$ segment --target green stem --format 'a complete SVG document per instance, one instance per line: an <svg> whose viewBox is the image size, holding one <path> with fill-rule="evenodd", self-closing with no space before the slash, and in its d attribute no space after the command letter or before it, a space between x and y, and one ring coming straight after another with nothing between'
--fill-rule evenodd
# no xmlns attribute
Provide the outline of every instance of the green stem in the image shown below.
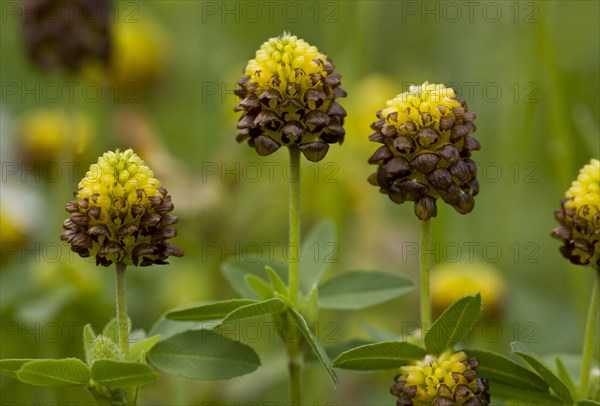
<svg viewBox="0 0 600 406"><path fill-rule="evenodd" d="M125 277L126 265L121 263L116 263L116 308L118 327L118 339L121 352L124 358L126 359L128 354L128 320L125 293Z"/></svg>
<svg viewBox="0 0 600 406"><path fill-rule="evenodd" d="M595 281L592 293L586 326L583 350L583 359L581 373L580 390L579 392L580 398L585 398L588 384L593 354L595 333L598 325L600 286L600 269L597 269Z"/></svg>
<svg viewBox="0 0 600 406"><path fill-rule="evenodd" d="M429 270L427 251L429 244L429 237L430 221L426 220L422 222L422 239L420 261L420 267L421 277L420 286L421 290L420 301L421 322L423 330L422 332L423 336L431 325L431 304L430 293Z"/></svg>
<svg viewBox="0 0 600 406"><path fill-rule="evenodd" d="M112 406L112 401L96 392L95 388L88 388L90 393L94 398L99 406Z"/></svg>
<svg viewBox="0 0 600 406"><path fill-rule="evenodd" d="M289 276L290 300L293 305L297 305L299 285L299 274L300 244L300 180L301 176L300 167L300 149L293 145L289 147L290 156L289 203L289 240L291 252L289 264Z"/></svg>
<svg viewBox="0 0 600 406"><path fill-rule="evenodd" d="M288 366L290 382L290 406L301 406L302 402L301 380L302 368L302 358L298 356L294 356L289 358Z"/></svg>
<svg viewBox="0 0 600 406"><path fill-rule="evenodd" d="M289 259L289 275L288 275L290 294L290 300L293 306L297 306L298 302L299 286L299 275L300 243L301 239L300 232L300 181L301 177L300 162L301 155L298 147L293 145L289 147L290 158L289 212L289 242L292 253ZM290 399L291 405L300 406L302 401L302 389L301 385L302 363L302 356L299 342L287 342L288 354L288 365L290 384Z"/></svg>

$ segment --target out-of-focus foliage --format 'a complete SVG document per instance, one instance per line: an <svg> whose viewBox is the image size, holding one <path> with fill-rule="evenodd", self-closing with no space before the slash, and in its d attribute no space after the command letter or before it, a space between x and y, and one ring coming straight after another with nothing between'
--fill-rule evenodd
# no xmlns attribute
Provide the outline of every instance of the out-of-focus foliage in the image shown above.
<svg viewBox="0 0 600 406"><path fill-rule="evenodd" d="M38 72L27 60L21 26L23 16L20 2L2 2L0 31L1 91L0 118L2 174L0 302L1 334L0 358L82 356L81 333L86 322L101 327L113 316L113 273L75 255L59 239L64 208L92 160L106 150L134 148L171 193L180 222L174 243L186 250L185 258L128 275L128 306L131 319L147 332L166 310L182 304L233 297L218 268L225 259L284 259L287 236L287 154L278 151L266 159L236 142L235 82L258 47L267 39L288 30L331 56L349 97L340 100L347 111L345 143L331 146L326 158L317 163L303 162L303 232L324 217L332 217L341 237L338 247L319 247L321 255L332 255L329 278L342 269L376 269L418 278L419 225L409 205L396 206L365 181L373 169L366 163L374 148L367 140L377 108L412 85L428 81L452 86L477 114L478 174L481 189L472 212L464 216L440 205L432 226L434 248L430 256L435 263L488 263L505 287L502 311L475 329L468 348L485 348L508 354L510 341L521 341L538 354L579 352L592 273L575 272L548 233L557 225L552 215L580 167L599 154L600 69L598 19L600 5L593 1L450 2L388 1L262 2L170 2L149 0L114 2L110 19L117 58L108 76L91 65L80 75ZM263 365L256 373L226 382L199 382L165 376L142 391L141 404L198 404L202 402L281 401L288 396L284 356L275 334L256 336L258 321L241 323L226 334L258 349ZM316 333L326 347L348 339L384 340L413 333L418 315L418 292L363 312L322 312ZM340 389L332 391L321 368L308 368L305 377L306 403L392 404L388 374L360 376L340 371ZM43 111L61 111L71 123L65 139L40 136L33 145L53 153L52 162L26 160L21 153L29 141L21 124ZM81 389L55 390L30 387L2 376L0 386L3 402L89 401ZM81 114L91 135L80 145L73 129ZM166 323L160 326L162 334L181 327Z"/></svg>

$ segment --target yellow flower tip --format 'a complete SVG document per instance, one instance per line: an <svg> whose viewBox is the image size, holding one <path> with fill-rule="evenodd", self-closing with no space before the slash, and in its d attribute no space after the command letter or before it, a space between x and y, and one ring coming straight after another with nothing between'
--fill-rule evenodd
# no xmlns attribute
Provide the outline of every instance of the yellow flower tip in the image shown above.
<svg viewBox="0 0 600 406"><path fill-rule="evenodd" d="M489 386L486 379L478 377L477 371L478 361L475 357L469 358L465 351L455 352L449 350L438 356L427 355L423 361L415 361L408 365L400 367L400 373L396 376L394 385L390 388L390 393L398 398L397 405L409 405L422 406L436 404L477 405L487 406L491 400L488 392Z"/></svg>
<svg viewBox="0 0 600 406"><path fill-rule="evenodd" d="M432 127L439 131L440 129L440 119L443 117L449 117L453 118L453 109L458 109L462 107L456 96L455 91L451 88L447 88L442 84L431 84L424 82L421 86L411 85L408 92L401 93L386 103L389 107L381 111L381 118L385 118L387 122L399 128L403 123L412 122L415 126L415 131L419 130L423 127Z"/></svg>
<svg viewBox="0 0 600 406"><path fill-rule="evenodd" d="M250 80L255 82L262 88L272 87L284 94L292 97L304 92L313 86L310 75L317 74L327 77L328 73L324 68L327 61L327 56L319 52L317 48L290 34L285 32L282 36L272 38L265 42L256 53L255 59L250 60L245 70L246 74L250 76Z"/></svg>
<svg viewBox="0 0 600 406"><path fill-rule="evenodd" d="M71 249L83 257L95 256L97 265L110 266L113 262L126 265L145 266L153 264L166 264L165 260L170 256L183 256L183 250L165 241L177 235L173 225L179 219L170 214L174 207L170 196L143 161L130 149L122 152L118 149L113 152L107 152L93 165L81 181L74 200L66 204L66 210L71 214L62 226L66 231L62 233L61 238L71 244Z"/></svg>
<svg viewBox="0 0 600 406"><path fill-rule="evenodd" d="M334 73L334 67L329 58L315 47L291 34L285 33L282 36L270 39L261 45L254 59L250 60L244 71L245 76L237 82L240 87L233 92L242 99L233 109L243 113L238 122L239 131L236 138L239 143L245 141L261 155L268 155L276 151L283 145L300 148L306 158L314 162L322 160L329 149L329 144L342 142L345 134L343 126L346 110L334 100L339 97L345 97L346 93L340 87L341 75Z"/></svg>
<svg viewBox="0 0 600 406"><path fill-rule="evenodd" d="M381 192L387 194L392 201L398 204L408 201L414 202L414 211L419 220L426 220L437 215L437 199L441 199L455 208L461 214L469 213L474 208L474 198L479 192L476 164L470 158L471 152L480 149L480 143L470 135L476 130L474 113L469 111L465 100L456 96L454 90L443 85L425 82L419 86L411 86L409 91L400 94L387 102L387 107L377 112L378 120L372 123L371 128L376 131L368 137L371 141L382 144L369 159L369 163L377 165L379 169L368 178L370 183L379 187Z"/></svg>
<svg viewBox="0 0 600 406"><path fill-rule="evenodd" d="M600 161L592 158L590 162L581 169L577 178L572 184L561 203L561 208L555 211L555 218L560 223L560 227L555 228L550 235L562 241L563 245L560 249L561 253L573 264L591 266L600 269Z"/></svg>
<svg viewBox="0 0 600 406"><path fill-rule="evenodd" d="M569 200L565 203L565 207L576 210L580 216L590 220L600 211L600 161L596 159L591 159L590 163L581 168L577 180L573 181L571 186L567 191L565 195ZM588 209L583 209L586 205Z"/></svg>
<svg viewBox="0 0 600 406"><path fill-rule="evenodd" d="M92 165L86 175L79 183L77 197L78 199L91 198L97 193L98 197L123 198L129 201L138 200L137 191L142 190L142 200L158 194L164 197L159 190L161 186L160 182L154 178L154 174L136 154L130 149L122 152L118 149L113 152L107 152L99 158L97 163ZM135 192L135 197L131 194Z"/></svg>

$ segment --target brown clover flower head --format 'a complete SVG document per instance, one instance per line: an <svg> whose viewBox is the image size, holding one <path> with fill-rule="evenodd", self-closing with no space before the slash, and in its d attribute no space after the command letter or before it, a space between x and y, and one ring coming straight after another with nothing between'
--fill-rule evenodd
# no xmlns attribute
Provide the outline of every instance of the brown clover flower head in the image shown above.
<svg viewBox="0 0 600 406"><path fill-rule="evenodd" d="M173 225L179 218L170 214L174 207L170 196L143 161L130 149L122 152L118 149L114 152L108 152L98 159L98 163L91 165L90 169L80 183L74 200L67 203L66 209L70 214L63 224L64 231L61 235L61 239L71 244L71 249L82 257L95 256L97 265L108 266L114 262L126 265L145 266L156 264L166 264L165 260L170 256L184 256L183 250L165 241L176 236L176 231Z"/></svg>
<svg viewBox="0 0 600 406"><path fill-rule="evenodd" d="M390 388L390 393L398 398L396 406L487 406L491 400L488 392L489 386L485 378L480 378L477 372L478 360L474 357L468 358L465 352L459 352L447 351L438 357L428 356L422 361L416 361L411 364L400 368L400 374L395 377L395 383Z"/></svg>
<svg viewBox="0 0 600 406"><path fill-rule="evenodd" d="M282 36L271 39L264 43L256 53L255 59L250 60L244 71L245 76L236 83L241 87L233 92L242 99L233 110L243 112L238 122L237 142L247 141L262 156L268 155L279 149L282 145L299 147L307 159L314 162L322 160L329 149L329 144L342 143L345 133L343 125L346 112L342 106L336 102L336 98L346 96L346 92L339 87L341 75L334 73L334 67L329 58L315 47L285 32Z"/></svg>
<svg viewBox="0 0 600 406"><path fill-rule="evenodd" d="M476 130L473 121L476 117L474 113L468 111L467 105L464 99L456 97L454 90L441 84L430 84L426 82L419 86L413 86L406 92L387 102L388 107L377 112L378 119L370 126L375 132L368 137L371 141L382 144L369 159L369 163L377 165L377 171L369 177L369 182L376 186L394 202L400 204L406 201L413 201L416 216L423 221L437 215L436 202L438 198L451 205L461 214L469 213L474 207L474 197L479 190L476 164L470 159L471 151L480 149L480 143L470 135Z"/></svg>
<svg viewBox="0 0 600 406"><path fill-rule="evenodd" d="M572 184L561 202L561 208L555 211L555 218L560 223L560 227L555 228L550 235L564 242L559 251L573 264L580 265L593 266L600 270L600 160L593 159L582 168L576 180Z"/></svg>
<svg viewBox="0 0 600 406"><path fill-rule="evenodd" d="M43 70L52 70L62 63L69 71L76 72L80 70L85 60L89 58L96 59L108 63L110 52L109 25L110 0L27 0L22 2L23 6L22 12L26 43L30 58L37 67Z"/></svg>

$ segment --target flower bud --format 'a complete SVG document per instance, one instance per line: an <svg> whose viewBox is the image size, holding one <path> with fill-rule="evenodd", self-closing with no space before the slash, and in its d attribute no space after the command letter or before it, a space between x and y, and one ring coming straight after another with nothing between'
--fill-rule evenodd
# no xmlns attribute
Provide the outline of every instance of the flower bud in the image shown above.
<svg viewBox="0 0 600 406"><path fill-rule="evenodd" d="M118 361L124 359L121 353L118 345L112 340L108 337L101 335L95 337L87 354L86 353L86 358L90 367L94 361L101 359L105 359Z"/></svg>

